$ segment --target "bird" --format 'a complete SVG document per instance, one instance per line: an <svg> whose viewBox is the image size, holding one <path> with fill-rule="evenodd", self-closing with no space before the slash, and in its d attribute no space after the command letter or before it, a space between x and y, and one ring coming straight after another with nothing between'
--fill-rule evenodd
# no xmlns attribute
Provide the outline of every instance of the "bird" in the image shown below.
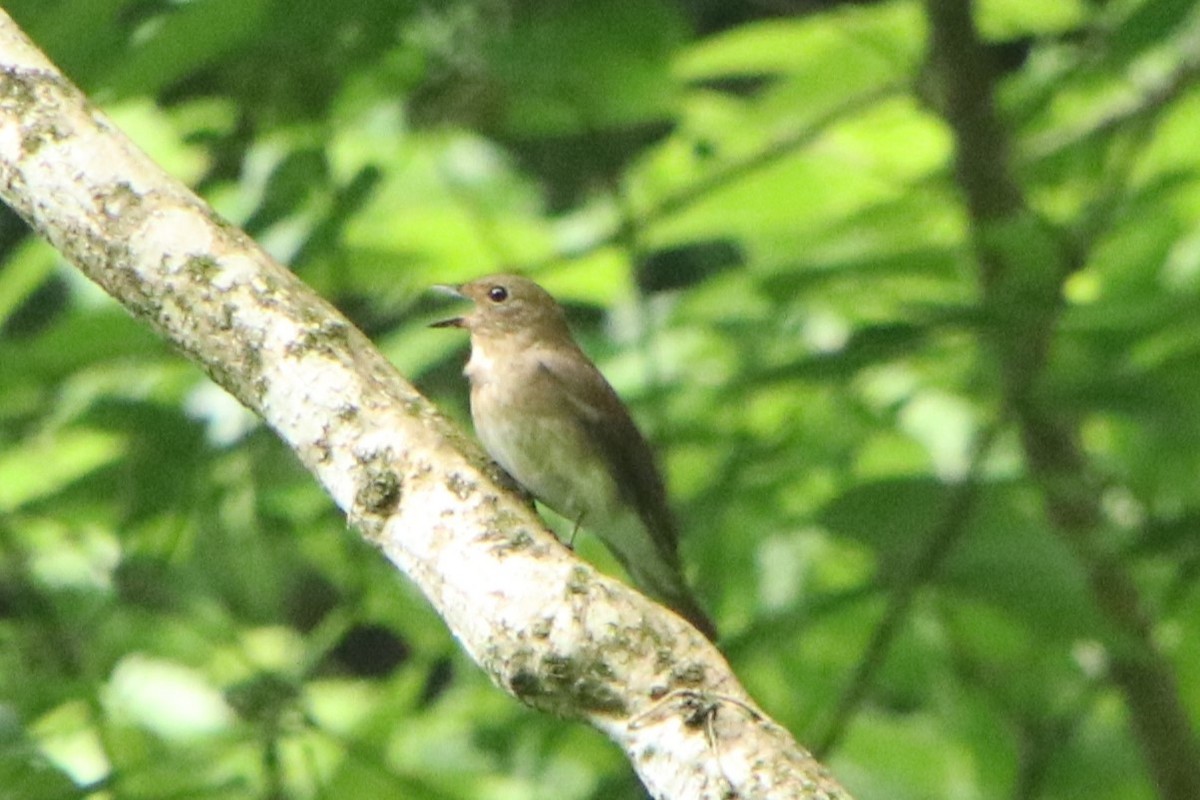
<svg viewBox="0 0 1200 800"><path fill-rule="evenodd" d="M464 370L470 386L470 408L476 434L491 458L531 495L579 528L593 531L605 543L638 587L682 616L714 642L717 628L695 597L684 576L679 555L679 529L668 505L665 484L652 450L613 387L573 339L564 309L546 290L529 278L513 274L494 274L459 285L441 285L441 289L473 303L470 313L434 323L431 327L464 329L470 333L470 355Z"/></svg>

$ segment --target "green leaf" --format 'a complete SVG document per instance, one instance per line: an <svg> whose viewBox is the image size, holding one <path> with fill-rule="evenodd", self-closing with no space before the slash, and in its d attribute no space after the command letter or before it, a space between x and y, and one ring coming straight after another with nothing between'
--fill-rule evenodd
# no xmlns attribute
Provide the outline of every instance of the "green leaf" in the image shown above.
<svg viewBox="0 0 1200 800"><path fill-rule="evenodd" d="M1069 548L1046 526L1035 498L1017 487L987 486L965 517L950 519L952 487L927 478L894 479L855 486L828 504L820 514L820 522L836 534L867 544L875 550L881 578L889 586L906 579L929 542L948 524L961 528L950 551L940 554L940 568L932 578L936 583L955 592L990 603L1046 636L1081 635L1095 631L1096 620L1082 569Z"/></svg>
<svg viewBox="0 0 1200 800"><path fill-rule="evenodd" d="M89 429L60 430L51 436L42 436L8 447L0 455L0 511L11 511L31 502L51 497L76 481L122 457L126 451L126 441L124 437Z"/></svg>

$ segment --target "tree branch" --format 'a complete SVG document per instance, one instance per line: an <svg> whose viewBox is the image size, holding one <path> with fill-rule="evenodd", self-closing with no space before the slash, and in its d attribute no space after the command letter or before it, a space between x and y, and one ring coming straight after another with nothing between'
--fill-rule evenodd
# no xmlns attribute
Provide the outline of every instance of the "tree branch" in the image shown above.
<svg viewBox="0 0 1200 800"><path fill-rule="evenodd" d="M596 572L559 544L523 502L491 480L485 458L400 377L359 331L240 232L221 220L187 189L167 176L113 128L0 11L0 194L44 237L141 320L151 325L278 432L363 534L420 587L470 654L497 684L531 706L589 722L623 748L652 795L664 798L847 798L847 794L791 736L754 706L719 653L686 623L627 587Z"/></svg>
<svg viewBox="0 0 1200 800"><path fill-rule="evenodd" d="M1009 142L994 108L994 76L972 21L970 3L965 0L925 0L931 31L931 57L944 94L946 119L956 138L956 172L971 222L972 236L981 266L984 302L994 322L991 332L1006 403L1017 422L1031 475L1041 491L1048 519L1073 548L1086 568L1093 599L1114 632L1107 639L1112 679L1123 692L1149 772L1162 797L1172 800L1191 800L1200 796L1200 751L1169 663L1156 647L1137 587L1123 565L1101 545L1105 522L1099 503L1099 480L1080 445L1077 426L1039 398L1035 387L1043 372L1060 312L1062 281L1075 267L1080 255L1069 252L1028 205L1011 173Z"/></svg>

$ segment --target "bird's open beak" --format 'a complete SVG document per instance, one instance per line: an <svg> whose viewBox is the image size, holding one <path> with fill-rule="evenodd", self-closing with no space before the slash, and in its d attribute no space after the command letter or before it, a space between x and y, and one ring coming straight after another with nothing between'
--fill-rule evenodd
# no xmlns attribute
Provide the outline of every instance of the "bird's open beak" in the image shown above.
<svg viewBox="0 0 1200 800"><path fill-rule="evenodd" d="M461 291L461 285L438 284L431 287L434 291L461 299L464 297ZM465 327L465 320L461 317L454 317L429 324L430 328L445 328L450 327L461 328Z"/></svg>

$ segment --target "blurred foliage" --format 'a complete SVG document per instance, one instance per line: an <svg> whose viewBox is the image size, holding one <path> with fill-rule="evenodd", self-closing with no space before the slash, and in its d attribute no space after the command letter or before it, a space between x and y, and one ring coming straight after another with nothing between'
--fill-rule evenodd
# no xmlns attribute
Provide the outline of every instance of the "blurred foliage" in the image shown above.
<svg viewBox="0 0 1200 800"><path fill-rule="evenodd" d="M508 267L526 270L568 303L582 338L661 448L696 582L726 634L725 649L750 691L804 743L823 739L887 601L938 530L960 534L915 599L827 760L859 799L1153 797L1120 696L1108 681L1100 626L1080 565L1050 529L1003 413L947 131L937 113L939 88L924 65L926 26L919 2L660 0L352 0L11 0L6 10L145 149L349 314L421 389L465 421L462 337L424 327L442 308L424 289ZM414 589L358 537L271 434L7 216L0 232L0 798L639 798L641 790L622 756L597 733L528 711L487 684ZM1109 544L1138 581L1194 721L1200 717L1200 154L1195 142L1200 15L1189 0L977 0L976 19L1003 74L1000 99L1023 189L1080 256L1041 393L1081 423L1086 451L1104 478ZM583 555L615 569L598 544L584 540ZM965 481L978 488L972 503L955 502ZM975 443L994 428L992 447L976 459Z"/></svg>

